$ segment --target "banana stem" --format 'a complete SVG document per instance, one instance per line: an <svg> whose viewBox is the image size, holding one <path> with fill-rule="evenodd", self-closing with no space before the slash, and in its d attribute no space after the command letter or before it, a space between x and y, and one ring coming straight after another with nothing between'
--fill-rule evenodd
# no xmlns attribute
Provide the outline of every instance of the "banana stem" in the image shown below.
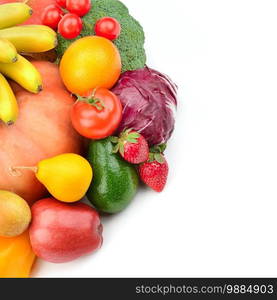
<svg viewBox="0 0 277 300"><path fill-rule="evenodd" d="M32 166L34 167L19 166L15 166L17 167L10 167L10 172L12 176L22 176L22 174L21 170L28 170L33 172L36 173L38 172L38 167Z"/></svg>

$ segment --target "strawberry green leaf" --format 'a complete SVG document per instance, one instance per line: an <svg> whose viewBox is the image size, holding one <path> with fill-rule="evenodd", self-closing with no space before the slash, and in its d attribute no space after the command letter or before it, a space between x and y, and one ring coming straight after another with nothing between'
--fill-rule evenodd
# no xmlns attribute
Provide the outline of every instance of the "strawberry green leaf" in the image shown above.
<svg viewBox="0 0 277 300"><path fill-rule="evenodd" d="M132 128L130 128L125 130L121 133L124 134L129 134L132 130Z"/></svg>
<svg viewBox="0 0 277 300"><path fill-rule="evenodd" d="M155 153L154 156L155 160L161 164L163 164L165 161L164 157L160 154L159 153Z"/></svg>
<svg viewBox="0 0 277 300"><path fill-rule="evenodd" d="M131 138L136 139L140 137L140 134L136 132L131 132L133 133L128 134L128 138Z"/></svg>
<svg viewBox="0 0 277 300"><path fill-rule="evenodd" d="M165 150L167 145L165 144L159 144L161 145L156 145L152 147L151 147L150 151L154 153L163 153Z"/></svg>
<svg viewBox="0 0 277 300"><path fill-rule="evenodd" d="M151 162L155 161L154 154L155 153L149 153L149 162Z"/></svg>
<svg viewBox="0 0 277 300"><path fill-rule="evenodd" d="M113 153L117 153L119 150L119 144L115 144L117 145L113 148Z"/></svg>
<svg viewBox="0 0 277 300"><path fill-rule="evenodd" d="M162 144L158 145L159 149L160 149L160 153L162 153L166 150L167 144L163 143L165 144Z"/></svg>
<svg viewBox="0 0 277 300"><path fill-rule="evenodd" d="M124 157L124 145L121 143L117 144L119 145L119 150L120 154Z"/></svg>
<svg viewBox="0 0 277 300"><path fill-rule="evenodd" d="M118 137L114 136L111 136L110 139L111 142L114 143L118 143Z"/></svg>
<svg viewBox="0 0 277 300"><path fill-rule="evenodd" d="M138 143L138 140L133 138L127 138L127 140L126 141L130 143Z"/></svg>

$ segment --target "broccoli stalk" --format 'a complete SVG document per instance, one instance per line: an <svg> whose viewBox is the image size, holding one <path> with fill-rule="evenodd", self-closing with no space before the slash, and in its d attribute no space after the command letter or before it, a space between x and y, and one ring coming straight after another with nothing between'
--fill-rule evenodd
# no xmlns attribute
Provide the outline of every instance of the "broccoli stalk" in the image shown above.
<svg viewBox="0 0 277 300"><path fill-rule="evenodd" d="M84 25L81 35L77 38L75 40L81 37L95 34L94 29L95 24L100 18L108 16L116 19L121 25L121 33L118 39L114 41L115 44L118 48L121 55L122 65L122 73L126 71L139 69L144 67L146 62L146 56L144 48L144 44L145 38L142 26L130 15L127 7L121 2L117 0L91 0L92 4L92 8L90 12L82 18ZM59 44L58 42L57 52L59 59L68 47L74 40L68 40L58 35Z"/></svg>

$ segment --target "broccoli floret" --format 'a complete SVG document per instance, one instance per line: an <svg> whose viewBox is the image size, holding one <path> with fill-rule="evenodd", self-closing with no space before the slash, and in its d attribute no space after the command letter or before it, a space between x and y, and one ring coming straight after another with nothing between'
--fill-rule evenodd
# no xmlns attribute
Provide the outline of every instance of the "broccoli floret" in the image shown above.
<svg viewBox="0 0 277 300"><path fill-rule="evenodd" d="M144 44L145 38L142 26L130 15L127 7L121 2L117 0L92 0L92 8L90 12L83 17L84 28L81 34L78 38L95 34L94 29L95 24L100 18L108 16L116 19L121 25L121 33L118 39L114 41L115 44L118 48L121 55L122 65L122 72L139 69L144 67L146 62L146 56L144 48ZM68 40L63 38L59 35L58 37L59 41L57 53L60 58L68 47L74 40Z"/></svg>

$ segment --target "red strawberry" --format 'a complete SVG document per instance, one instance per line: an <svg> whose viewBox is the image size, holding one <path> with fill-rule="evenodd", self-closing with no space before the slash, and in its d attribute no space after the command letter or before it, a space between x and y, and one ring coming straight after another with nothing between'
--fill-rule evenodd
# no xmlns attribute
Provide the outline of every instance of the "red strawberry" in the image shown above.
<svg viewBox="0 0 277 300"><path fill-rule="evenodd" d="M163 154L159 153L152 152L151 151L149 160L139 166L139 172L141 180L147 185L154 190L158 192L161 192L164 188L166 184L169 170L168 164Z"/></svg>
<svg viewBox="0 0 277 300"><path fill-rule="evenodd" d="M133 164L137 164L142 163L148 160L149 156L149 147L147 142L143 136L137 132L131 129L126 129L128 130L123 131L119 137L120 138L114 137L112 137L112 141L113 143L117 143L114 150L115 153L119 151L119 152L124 159L129 162Z"/></svg>

